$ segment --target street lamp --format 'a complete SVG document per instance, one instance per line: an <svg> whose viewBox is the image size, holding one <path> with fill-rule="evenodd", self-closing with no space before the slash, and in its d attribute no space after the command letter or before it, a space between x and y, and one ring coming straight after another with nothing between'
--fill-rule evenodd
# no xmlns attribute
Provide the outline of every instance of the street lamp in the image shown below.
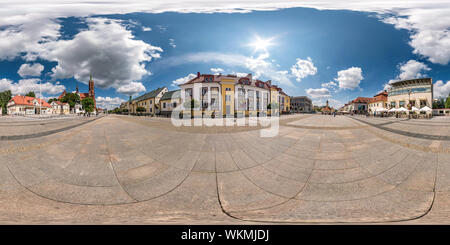
<svg viewBox="0 0 450 245"><path fill-rule="evenodd" d="M39 97L40 96L39 104L40 106L39 117L41 117L42 109L42 103L41 105L42 101L42 96L41 85L41 81L39 80L40 93Z"/></svg>

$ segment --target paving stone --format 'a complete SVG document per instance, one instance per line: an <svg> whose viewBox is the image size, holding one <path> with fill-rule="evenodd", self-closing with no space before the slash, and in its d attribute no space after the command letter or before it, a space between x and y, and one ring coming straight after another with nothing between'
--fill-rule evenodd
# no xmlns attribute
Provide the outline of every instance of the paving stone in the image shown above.
<svg viewBox="0 0 450 245"><path fill-rule="evenodd" d="M0 136L31 135L28 139L0 140L0 221L10 223L70 223L77 224L122 223L127 224L158 223L229 224L251 222L370 222L450 223L450 140L446 140L450 132L449 118L436 118L429 120L409 120L390 118L354 117L299 114L280 117L279 135L267 138L260 137L260 127L173 127L169 118L110 116L87 122L82 118L34 120L14 120L0 117ZM44 132L40 137L32 134ZM47 134L60 129L66 130Z"/></svg>

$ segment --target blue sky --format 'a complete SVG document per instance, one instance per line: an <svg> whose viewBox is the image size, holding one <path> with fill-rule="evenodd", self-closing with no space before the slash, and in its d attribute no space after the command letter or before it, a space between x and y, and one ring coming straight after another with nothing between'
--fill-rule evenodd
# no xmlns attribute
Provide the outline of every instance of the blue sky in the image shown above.
<svg viewBox="0 0 450 245"><path fill-rule="evenodd" d="M405 28L394 14L380 15L376 11L331 10L319 10L312 8L288 8L268 11L253 11L245 13L185 13L175 12L149 13L93 14L86 16L64 16L49 20L47 29L41 30L38 42L32 43L33 33L29 34L30 38L11 37L28 44L14 53L10 48L2 52L0 44L0 90L9 88L18 93L38 89L37 84L42 83L44 98L57 97L61 90L74 91L77 81L81 91L87 91L87 80L91 72L96 82L96 95L102 106L112 107L127 99L129 95L135 96L164 85L170 90L177 89L176 82L185 81L197 73L250 73L262 80L270 79L290 95L309 95L316 104L323 104L327 99L336 107L359 96L371 97L388 86L390 81L420 77L431 77L435 83L435 95L449 94L450 90L450 66L447 58L438 53L432 53L415 42L417 30ZM7 29L14 25L3 25L0 18L0 32L12 35ZM28 31L26 26L19 31Z"/></svg>

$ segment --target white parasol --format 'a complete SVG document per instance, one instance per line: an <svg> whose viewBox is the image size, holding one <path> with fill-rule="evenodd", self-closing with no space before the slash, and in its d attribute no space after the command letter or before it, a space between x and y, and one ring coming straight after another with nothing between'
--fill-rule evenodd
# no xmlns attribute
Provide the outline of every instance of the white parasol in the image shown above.
<svg viewBox="0 0 450 245"><path fill-rule="evenodd" d="M397 109L395 108L391 108L391 109L387 111L389 112L397 112Z"/></svg>
<svg viewBox="0 0 450 245"><path fill-rule="evenodd" d="M420 109L420 111L429 112L433 110L427 106L424 107Z"/></svg>

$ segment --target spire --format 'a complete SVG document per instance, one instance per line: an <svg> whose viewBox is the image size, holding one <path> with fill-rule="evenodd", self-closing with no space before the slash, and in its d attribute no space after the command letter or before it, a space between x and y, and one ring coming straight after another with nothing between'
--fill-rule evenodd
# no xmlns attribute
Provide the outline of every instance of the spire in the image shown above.
<svg viewBox="0 0 450 245"><path fill-rule="evenodd" d="M92 74L90 74L90 82L92 79Z"/></svg>

